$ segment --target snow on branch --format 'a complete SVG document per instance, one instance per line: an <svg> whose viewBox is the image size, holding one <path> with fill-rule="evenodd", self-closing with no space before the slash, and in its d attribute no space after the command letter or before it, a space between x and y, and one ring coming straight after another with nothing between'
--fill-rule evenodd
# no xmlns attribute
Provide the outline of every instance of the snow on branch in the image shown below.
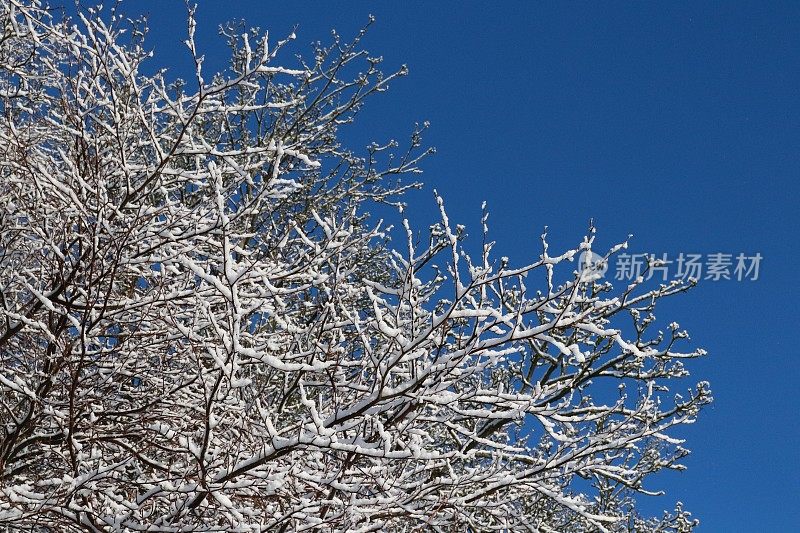
<svg viewBox="0 0 800 533"><path fill-rule="evenodd" d="M681 282L651 288L639 280L621 290L579 271L572 258L593 246L594 229L578 247L552 255L543 235L541 256L519 266L493 258L485 213L480 257L467 254L464 228L450 223L444 199L436 195L441 219L423 240L405 219L399 247L389 239L396 234L367 213L376 203L399 207L428 153L420 138L428 124L416 125L406 146L372 143L360 154L342 146L339 129L355 121L366 100L407 70L383 75L380 60L361 49L362 30L350 44L339 37L286 67L277 63L291 39L271 43L266 35L230 24L222 29L232 53L228 71L209 76L195 41L196 22L190 9L186 45L195 64L194 81L169 80L163 70L147 76L144 21L129 21L115 10L83 10L77 20L60 20L39 1L1 0L0 10L0 525L14 530L71 531L462 531L689 531L696 523L680 506L656 520L638 515L635 495L658 492L649 475L680 467L687 451L672 429L692 422L711 399L708 384L684 385L685 361L705 354L683 346L689 336L676 325L653 332L656 301L690 288Z"/></svg>

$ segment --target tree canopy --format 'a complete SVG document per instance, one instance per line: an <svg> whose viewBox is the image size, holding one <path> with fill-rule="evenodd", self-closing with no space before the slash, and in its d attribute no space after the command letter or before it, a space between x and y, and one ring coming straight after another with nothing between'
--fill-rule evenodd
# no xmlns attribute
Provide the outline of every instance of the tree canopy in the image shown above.
<svg viewBox="0 0 800 533"><path fill-rule="evenodd" d="M426 124L416 126L407 143L373 144L360 151L343 146L340 129L354 123L367 98L382 91L406 69L389 74L360 46L364 31L348 42L337 37L298 60L283 51L292 44L237 25L222 27L231 52L227 71L210 75L196 46L194 14L189 10L187 46L196 66L194 80L169 79L165 70L154 70L143 20L130 21L115 10L87 9L70 21L35 0L0 1L0 526L37 531L531 531L690 531L696 523L679 503L662 517L643 517L636 510L636 495L652 493L645 481L663 469L679 469L687 451L672 429L692 422L711 398L708 384L686 385L683 360L703 356L702 349L680 348L689 335L674 322L657 331L653 311L658 300L691 288L693 280L651 286L642 278L618 289L575 258L593 251L594 229L573 249L552 253L543 234L541 254L522 266L493 256L485 214L480 251L467 253L464 227L451 223L439 196L440 222L421 233L410 220L394 231L369 213L380 205L403 212L403 194L417 185ZM605 260L626 246L624 242L601 255Z"/></svg>

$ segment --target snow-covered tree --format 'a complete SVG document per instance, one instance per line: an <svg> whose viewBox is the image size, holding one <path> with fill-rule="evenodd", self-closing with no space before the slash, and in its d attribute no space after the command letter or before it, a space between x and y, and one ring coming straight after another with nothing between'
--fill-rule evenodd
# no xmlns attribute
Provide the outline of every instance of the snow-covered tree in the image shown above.
<svg viewBox="0 0 800 533"><path fill-rule="evenodd" d="M441 220L422 236L410 221L394 232L367 213L399 208L425 154L419 126L406 146L372 144L359 154L342 146L340 128L355 121L363 102L406 70L385 76L356 39L317 46L307 61L289 56L291 68L279 66L278 57L289 44L234 25L222 28L232 52L228 71L210 76L196 47L194 14L189 13L187 46L196 65L194 79L169 81L166 71L156 71L144 41L144 22L125 19L116 12L85 11L71 22L34 0L0 0L0 510L0 526L16 531L603 531L690 531L696 522L680 506L658 519L639 516L636 495L651 493L649 475L679 465L686 452L672 427L690 423L711 397L706 383L684 387L684 361L704 353L677 348L688 335L675 324L655 332L652 310L659 299L686 290L693 282L648 287L643 279L617 290L572 259L593 248L593 229L576 248L552 256L543 235L541 256L521 267L492 256L484 217L483 248L469 256L463 228L450 222L440 197Z"/></svg>

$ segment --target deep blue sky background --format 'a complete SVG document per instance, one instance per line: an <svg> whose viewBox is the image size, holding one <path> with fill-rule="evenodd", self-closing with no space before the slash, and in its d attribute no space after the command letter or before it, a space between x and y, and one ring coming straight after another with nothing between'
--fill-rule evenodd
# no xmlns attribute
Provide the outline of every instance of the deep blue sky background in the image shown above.
<svg viewBox="0 0 800 533"><path fill-rule="evenodd" d="M551 3L493 2L471 3L371 2L339 3L200 0L198 13L200 41L210 66L223 64L215 27L225 20L241 18L283 37L299 24L294 51L308 52L310 41L326 39L332 27L348 38L374 14L378 20L363 44L375 55L384 55L388 70L407 62L411 74L374 99L348 138L359 147L372 139L404 138L415 121L430 120L432 127L427 139L439 152L424 163L426 190L411 196L416 227L423 230L436 218L431 190L435 186L445 197L451 216L477 234L481 200L488 200L497 252L519 262L539 255L538 234L548 224L554 249L578 243L592 217L603 245L614 244L633 232L632 252L763 254L760 280L707 282L688 294L661 304L660 321L678 320L711 355L691 365L692 380L710 379L716 400L695 425L682 432L692 452L686 472L654 478L648 488L665 488L668 497L644 499L644 508L655 514L680 499L702 522L700 532L794 531L800 521L800 474L797 343L799 306L798 201L800 197L800 4L788 2ZM149 13L155 61L186 77L190 63L185 47L185 7L181 0L130 0L124 10L130 14Z"/></svg>

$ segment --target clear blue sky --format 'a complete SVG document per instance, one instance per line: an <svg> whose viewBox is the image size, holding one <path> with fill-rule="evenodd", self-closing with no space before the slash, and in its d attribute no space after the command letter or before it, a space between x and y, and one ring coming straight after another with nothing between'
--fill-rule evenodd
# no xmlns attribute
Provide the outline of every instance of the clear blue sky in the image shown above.
<svg viewBox="0 0 800 533"><path fill-rule="evenodd" d="M678 320L711 355L691 366L694 379L710 379L716 400L695 425L682 432L691 450L687 472L652 479L649 487L666 489L668 497L644 501L644 508L654 513L679 499L702 521L701 532L795 531L800 518L800 484L797 341L799 309L798 201L800 197L800 4L770 2L569 3L497 2L359 2L339 3L200 0L198 13L201 41L210 66L223 64L213 29L226 19L241 18L283 37L298 23L296 49L307 53L309 41L325 40L334 26L345 38L354 34L372 12L378 20L364 43L371 52L385 56L387 69L407 62L411 75L374 100L351 135L354 144L405 136L415 121L430 120L432 127L428 140L439 152L424 164L426 190L412 196L418 229L425 229L435 216L431 190L434 186L445 196L451 216L477 233L481 200L488 200L499 254L520 262L538 254L537 235L548 224L554 247L577 244L591 217L598 227L600 243L610 245L633 233L632 252L763 254L759 280L709 282L661 306L660 321ZM156 60L185 76L189 59L180 43L185 37L185 9L182 0L129 0L127 13L149 13Z"/></svg>

